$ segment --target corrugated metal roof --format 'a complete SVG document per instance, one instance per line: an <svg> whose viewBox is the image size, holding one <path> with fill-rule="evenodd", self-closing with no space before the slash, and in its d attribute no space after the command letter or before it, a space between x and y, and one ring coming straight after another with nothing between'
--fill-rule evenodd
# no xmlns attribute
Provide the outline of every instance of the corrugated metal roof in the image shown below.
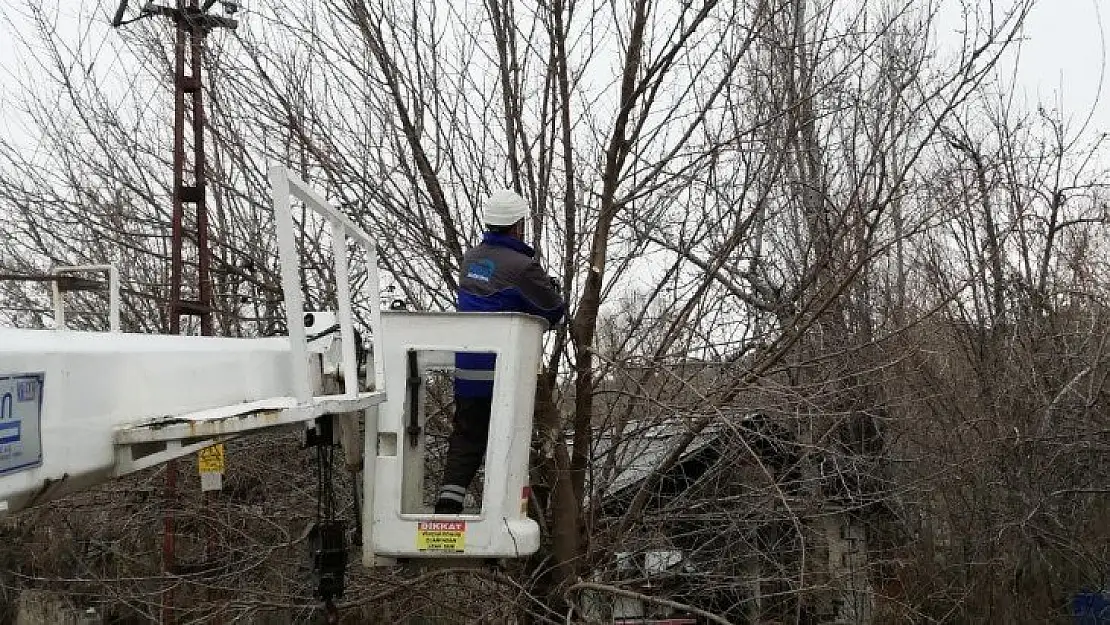
<svg viewBox="0 0 1110 625"><path fill-rule="evenodd" d="M604 485L601 489L605 496L610 496L647 478L673 451L690 429L686 420L676 418L668 422L646 425L632 424L618 434L602 433L595 435L591 479ZM698 433L682 453L681 460L696 454L718 438L721 428L718 424L711 424ZM592 493L598 488L590 488Z"/></svg>

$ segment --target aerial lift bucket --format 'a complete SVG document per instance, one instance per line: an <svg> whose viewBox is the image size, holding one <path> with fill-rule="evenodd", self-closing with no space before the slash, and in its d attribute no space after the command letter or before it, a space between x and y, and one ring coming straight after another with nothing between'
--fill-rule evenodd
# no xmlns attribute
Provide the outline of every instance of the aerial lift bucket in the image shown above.
<svg viewBox="0 0 1110 625"><path fill-rule="evenodd" d="M387 401L368 412L364 453L369 470L364 473L364 563L371 566L409 558L488 559L522 557L535 553L539 545L539 528L535 521L527 517L527 482L534 399L545 321L520 313L440 313L382 312L382 341ZM457 515L435 515L431 504L439 483L426 483L426 457L429 439L427 424L427 387L432 371L451 372L455 353L461 351L496 353L492 408L480 504Z"/></svg>

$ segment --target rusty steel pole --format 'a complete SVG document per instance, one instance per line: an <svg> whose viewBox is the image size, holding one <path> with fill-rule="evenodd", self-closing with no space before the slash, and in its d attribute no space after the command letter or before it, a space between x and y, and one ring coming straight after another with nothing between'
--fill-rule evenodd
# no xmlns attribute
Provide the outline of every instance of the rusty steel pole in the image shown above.
<svg viewBox="0 0 1110 625"><path fill-rule="evenodd" d="M209 336L213 334L208 226L205 197L206 193L204 144L204 116L201 64L207 28L197 0L178 0L174 17L176 24L175 69L174 172L171 266L171 291L169 309L170 334L180 334L182 330L181 317L186 316L199 317L200 335ZM186 160L186 120L191 124L192 143L191 158ZM193 253L186 259L185 250L187 243Z"/></svg>
<svg viewBox="0 0 1110 625"><path fill-rule="evenodd" d="M199 0L178 0L172 16L175 23L174 130L173 175L173 200L169 318L170 334L179 335L185 329L195 333L198 323L182 328L182 317L198 318L200 335L211 337L213 330L208 219L206 200L206 173L204 143L205 122L202 62L206 35L213 25L227 25L212 22L199 5ZM164 517L163 568L166 575L173 574L176 557L176 533L174 512L177 472L176 460L169 460L166 470L166 505ZM162 622L168 625L174 623L172 587L166 587L162 605ZM186 150L187 122L192 140L191 150ZM205 556L211 556L212 538L209 534Z"/></svg>
<svg viewBox="0 0 1110 625"><path fill-rule="evenodd" d="M171 18L175 26L174 67L174 131L170 293L167 312L169 334L178 335L185 331L211 337L213 333L213 313L205 171L204 135L205 117L203 102L202 65L205 37L214 28L235 28L238 22L228 17L213 16L207 12L217 0L205 0L203 7L198 0L176 0L174 8L147 3L136 18L124 20L129 0L121 0L111 25L115 27L149 17L160 16ZM163 573L168 576L174 572L176 555L175 514L177 463L171 459L166 467L166 496L164 507ZM161 615L162 623L171 625L174 621L172 585L167 585L163 592ZM226 13L232 13L238 9L238 2L223 3ZM182 326L182 317L196 318L198 323ZM187 143L187 123L191 134L191 151Z"/></svg>
<svg viewBox="0 0 1110 625"><path fill-rule="evenodd" d="M173 185L169 317L169 332L174 335L182 334L182 316L195 315L200 317L202 334L211 334L210 312L206 305L204 285L208 278L203 261L207 254L207 229L201 227L204 212L203 125L195 113L203 107L199 66L203 45L203 31L199 32L185 17L185 10L197 8L197 0L176 0L175 23ZM163 575L173 575L176 562L176 533L175 520L177 466L175 459L167 462L165 483L166 491L163 525ZM196 300L186 300L183 296L186 269L185 246L187 240L195 243L195 269L192 273L196 280L191 291ZM186 184L186 137L187 99L192 103L193 164L191 184ZM172 585L166 585L161 604L163 625L172 625L175 621ZM195 218L192 224L186 222L186 205Z"/></svg>

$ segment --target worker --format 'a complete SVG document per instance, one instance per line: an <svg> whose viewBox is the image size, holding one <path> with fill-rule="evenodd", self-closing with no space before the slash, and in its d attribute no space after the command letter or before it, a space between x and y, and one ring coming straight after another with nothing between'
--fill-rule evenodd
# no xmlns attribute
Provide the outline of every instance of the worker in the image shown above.
<svg viewBox="0 0 1110 625"><path fill-rule="evenodd" d="M493 192L484 205L482 218L485 228L482 243L465 253L461 266L456 308L461 312L521 312L541 317L547 321L549 329L563 319L565 306L558 283L547 274L536 259L534 250L523 241L525 221L529 214L528 205L521 196L509 189ZM483 460L487 446L493 387L495 354L461 352L456 354L454 384L455 404L454 427L449 443L442 484L435 506L436 514L458 514L462 512L466 493Z"/></svg>

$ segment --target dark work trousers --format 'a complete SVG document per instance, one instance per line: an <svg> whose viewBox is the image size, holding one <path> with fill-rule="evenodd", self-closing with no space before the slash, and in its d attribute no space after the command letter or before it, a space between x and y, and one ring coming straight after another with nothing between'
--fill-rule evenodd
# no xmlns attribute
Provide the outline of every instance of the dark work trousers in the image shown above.
<svg viewBox="0 0 1110 625"><path fill-rule="evenodd" d="M462 511L465 495L484 458L488 443L489 425L492 399L488 397L456 397L453 431L450 437L443 475L443 485L440 490L435 507L435 514L457 514Z"/></svg>

